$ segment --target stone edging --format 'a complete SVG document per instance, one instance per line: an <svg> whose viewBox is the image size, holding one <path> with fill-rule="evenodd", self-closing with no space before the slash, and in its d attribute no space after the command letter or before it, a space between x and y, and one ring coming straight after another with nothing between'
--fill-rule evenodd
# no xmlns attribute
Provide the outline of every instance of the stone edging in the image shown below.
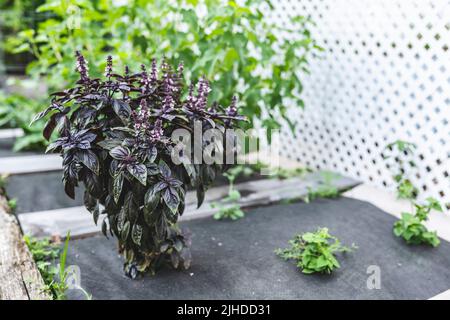
<svg viewBox="0 0 450 320"><path fill-rule="evenodd" d="M42 290L44 287L44 282L32 257L32 255L23 239L22 232L15 216L7 212L7 201L4 196L0 195L0 289L0 300L49 300L52 298Z"/></svg>

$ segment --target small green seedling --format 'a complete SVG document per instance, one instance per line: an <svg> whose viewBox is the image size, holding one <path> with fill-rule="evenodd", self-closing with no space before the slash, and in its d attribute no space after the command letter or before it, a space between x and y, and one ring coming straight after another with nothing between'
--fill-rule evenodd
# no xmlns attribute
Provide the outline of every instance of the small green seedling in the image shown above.
<svg viewBox="0 0 450 320"><path fill-rule="evenodd" d="M227 219L236 220L243 218L245 214L241 209L238 203L241 197L240 192L234 188L234 182L237 176L236 172L230 173L224 173L224 175L229 181L229 187L228 196L224 198L222 203L212 203L212 207L218 209L218 212L213 215L214 219L219 220Z"/></svg>
<svg viewBox="0 0 450 320"><path fill-rule="evenodd" d="M67 283L68 272L66 266L66 262L70 237L70 233L68 233L62 251L58 244L51 243L49 239L39 239L25 235L24 240L30 250L45 284L43 291L51 295L54 300L63 300L67 299L66 292L68 288ZM81 290L89 301L91 297L84 289L79 288ZM57 267L56 264L59 257L59 264Z"/></svg>
<svg viewBox="0 0 450 320"><path fill-rule="evenodd" d="M307 188L308 194L302 199L307 203L319 198L336 198L340 196L340 192L338 188L333 184L333 180L340 176L332 172L326 171L321 172L322 182L315 190L310 187Z"/></svg>
<svg viewBox="0 0 450 320"><path fill-rule="evenodd" d="M7 203L9 210L10 213L15 213L17 208L17 199L15 198L11 199L9 199Z"/></svg>
<svg viewBox="0 0 450 320"><path fill-rule="evenodd" d="M416 167L415 163L412 159L416 146L415 144L402 140L398 140L389 144L385 148L385 153L389 153L388 155L384 155L384 159L387 160L392 158L395 160L390 163L390 167L393 172L393 178L397 185L397 194L398 198L412 200L416 198L419 192L417 187L415 187L408 177L406 173L408 169Z"/></svg>
<svg viewBox="0 0 450 320"><path fill-rule="evenodd" d="M435 198L427 198L426 204L422 205L415 203L415 215L407 212L403 212L401 219L394 224L393 232L397 237L401 237L409 244L427 244L436 247L441 243L436 233L428 230L422 223L426 221L431 210L443 211L441 204Z"/></svg>
<svg viewBox="0 0 450 320"><path fill-rule="evenodd" d="M6 187L8 177L6 176L8 175L1 174L0 177L0 189L2 189Z"/></svg>
<svg viewBox="0 0 450 320"><path fill-rule="evenodd" d="M285 260L293 260L297 263L297 267L301 269L303 273L307 274L318 273L324 273L329 274L334 270L341 267L335 256L335 252L350 252L357 248L355 245L348 247L341 245L339 239L329 234L328 228L318 228L317 232L308 232L300 235L296 235L294 239L289 241L290 248L282 249L278 249L274 252Z"/></svg>

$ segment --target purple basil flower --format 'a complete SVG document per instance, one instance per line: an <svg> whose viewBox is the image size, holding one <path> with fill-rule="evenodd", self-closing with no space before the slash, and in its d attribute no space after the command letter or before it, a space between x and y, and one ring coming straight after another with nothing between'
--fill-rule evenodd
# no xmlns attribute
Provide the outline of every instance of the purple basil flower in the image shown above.
<svg viewBox="0 0 450 320"><path fill-rule="evenodd" d="M112 57L113 56L109 55L108 54L107 61L105 69L105 77L110 78L112 73L112 66L113 64Z"/></svg>
<svg viewBox="0 0 450 320"><path fill-rule="evenodd" d="M130 72L129 66L127 65L125 65L124 70L125 76L129 76Z"/></svg>
<svg viewBox="0 0 450 320"><path fill-rule="evenodd" d="M148 107L146 99L142 99L139 106L137 110L133 110L131 114L134 129L139 133L140 131L144 131L148 130L149 126L149 123L150 111Z"/></svg>
<svg viewBox="0 0 450 320"><path fill-rule="evenodd" d="M183 78L184 66L183 62L180 62L177 69L178 76L181 80Z"/></svg>
<svg viewBox="0 0 450 320"><path fill-rule="evenodd" d="M153 142L159 141L164 134L163 132L162 123L161 119L157 119L159 120L156 120L155 124L150 132L150 140Z"/></svg>
<svg viewBox="0 0 450 320"><path fill-rule="evenodd" d="M170 111L174 108L175 104L174 94L178 91L178 88L177 88L173 79L172 76L169 71L165 71L163 75L163 96L164 94L163 103L163 110L166 112Z"/></svg>
<svg viewBox="0 0 450 320"><path fill-rule="evenodd" d="M233 95L232 100L230 106L227 108L225 112L227 116L231 117L235 117L238 115L237 104L237 97ZM225 121L224 121L227 126L230 126L232 123L232 119L225 119Z"/></svg>
<svg viewBox="0 0 450 320"><path fill-rule="evenodd" d="M89 80L89 76L88 72L89 70L87 61L81 53L80 51L76 51L75 55L76 55L77 60L76 65L76 69L79 73L82 81L88 82Z"/></svg>
<svg viewBox="0 0 450 320"><path fill-rule="evenodd" d="M152 59L152 65L150 79L151 82L154 86L156 84L158 79L158 75L157 64L156 59Z"/></svg>
<svg viewBox="0 0 450 320"><path fill-rule="evenodd" d="M235 96L233 96L232 99L230 106L227 108L226 113L227 116L233 117L237 116L238 112L237 107L237 97Z"/></svg>
<svg viewBox="0 0 450 320"><path fill-rule="evenodd" d="M195 109L200 110L205 110L207 106L209 91L210 93L210 88L209 83L205 77L203 77L199 80L198 84L197 97L195 105Z"/></svg>
<svg viewBox="0 0 450 320"><path fill-rule="evenodd" d="M142 79L141 80L142 88L141 90L143 94L145 94L149 92L150 86L150 80L147 73L146 68L144 64L141 64L141 75Z"/></svg>

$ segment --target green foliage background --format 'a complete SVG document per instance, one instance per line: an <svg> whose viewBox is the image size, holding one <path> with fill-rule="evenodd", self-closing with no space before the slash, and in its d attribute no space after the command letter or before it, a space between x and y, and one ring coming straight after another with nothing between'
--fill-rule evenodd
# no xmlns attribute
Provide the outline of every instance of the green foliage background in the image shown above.
<svg viewBox="0 0 450 320"><path fill-rule="evenodd" d="M99 76L98 71L103 69L107 55L111 54L115 61L125 61L133 71L139 71L137 61L150 60L154 57L160 60L166 55L170 63L185 62L187 81L204 75L215 83L212 100L217 100L223 105L228 105L233 94L238 92L242 114L253 120L248 124L253 127L258 120L265 127L271 129L280 127L280 117L288 122L290 126L295 126L287 117L285 99L290 98L301 108L304 104L300 95L303 89L301 78L308 69L308 58L321 49L312 39L309 29L311 22L301 16L290 19L289 26L276 26L267 19L269 10L261 10L261 6L272 7L271 1L253 0L240 1L241 6L234 1L201 0L115 0L47 0L36 10L49 18L39 23L37 28L25 29L7 39L7 47L15 53L30 52L37 58L27 66L27 74L38 81L46 81L50 91L59 90L65 84L73 83L77 78L74 69L74 50L81 50L91 65L95 66L92 70L92 76ZM0 122L3 114L7 114L11 105L0 98ZM30 109L41 109L45 99L32 100L38 106ZM21 148L27 147L27 143L22 143ZM30 142L36 143L36 138Z"/></svg>

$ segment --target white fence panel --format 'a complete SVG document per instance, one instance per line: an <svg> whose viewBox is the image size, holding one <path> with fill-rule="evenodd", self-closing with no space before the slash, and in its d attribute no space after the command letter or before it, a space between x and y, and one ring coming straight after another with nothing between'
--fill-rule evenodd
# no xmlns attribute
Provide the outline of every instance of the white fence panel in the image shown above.
<svg viewBox="0 0 450 320"><path fill-rule="evenodd" d="M296 160L313 168L334 170L377 186L393 187L392 175L382 157L384 146L398 139L414 142L417 146L415 162L419 165L413 172L412 180L422 191L421 197L434 196L446 202L450 201L450 0L304 0L300 1L278 0L271 18L281 23L288 14L297 13L311 17L316 25L313 29L313 35L325 49L321 58L311 61L311 74L304 78L304 90L305 110L292 110L292 119L298 120L296 136L292 135L287 127L283 131L285 148L281 148L283 155Z"/></svg>

